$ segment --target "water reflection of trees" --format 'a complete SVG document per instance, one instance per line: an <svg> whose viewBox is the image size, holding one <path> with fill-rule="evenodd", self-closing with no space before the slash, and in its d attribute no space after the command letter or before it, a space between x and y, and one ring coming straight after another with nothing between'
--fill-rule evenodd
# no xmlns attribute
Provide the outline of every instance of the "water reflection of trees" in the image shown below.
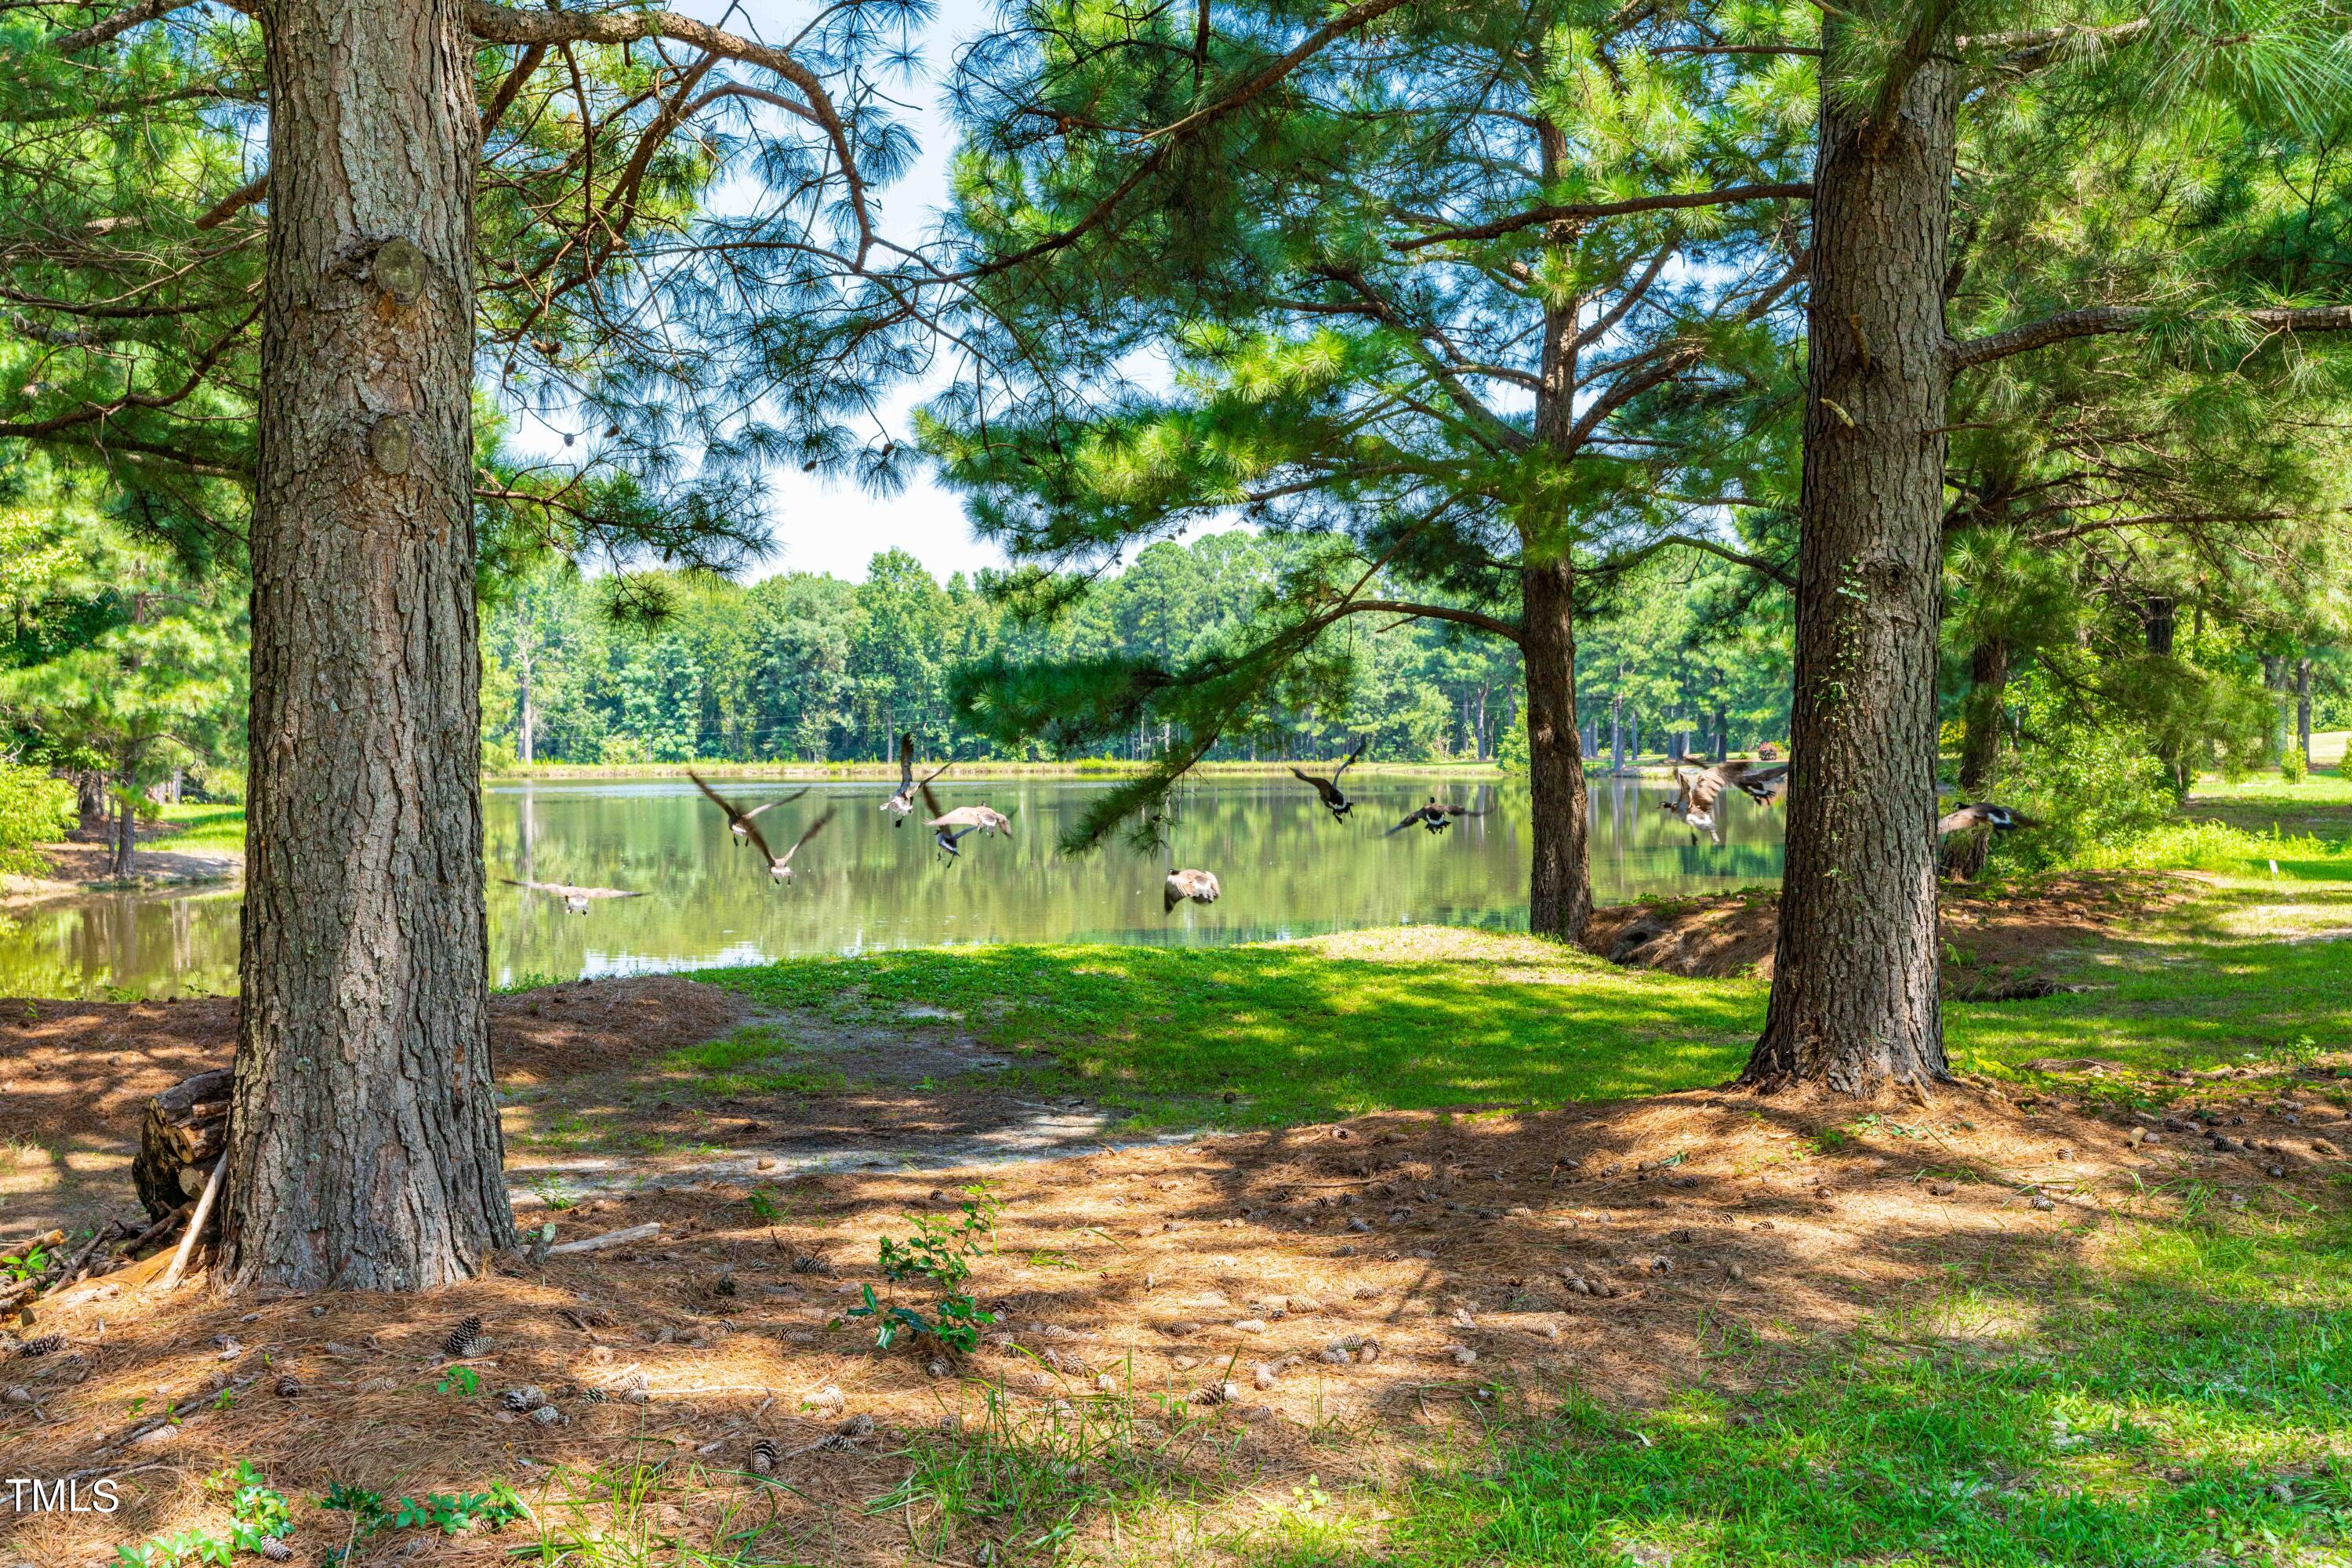
<svg viewBox="0 0 2352 1568"><path fill-rule="evenodd" d="M973 835L961 864L942 864L919 823L894 829L877 807L885 790L874 784L827 785L761 819L780 840L827 804L840 808L833 825L801 855L801 875L781 889L683 780L493 790L485 800L486 856L491 875L637 889L650 896L569 916L559 902L493 883L489 891L493 981L508 985L539 978L940 942L1098 941L1201 944L1411 921L1524 927L1528 801L1524 784L1471 784L1442 775L1376 774L1362 780L1354 820L1334 824L1305 786L1282 778L1198 780L1180 796L1165 859L1116 847L1080 860L1055 856L1055 838L1098 785L1072 781L990 780L945 792L944 805L986 801L1016 813L1011 837ZM0 933L0 987L21 995L232 990L238 924L234 893L177 899L109 896L25 912L15 935ZM1780 852L1778 816L1736 801L1719 849L1657 812L1658 785L1596 780L1591 851L1596 891L1603 901L1753 885L1778 878ZM1169 862L1215 870L1225 890L1219 903L1162 913L1160 881ZM1384 830L1431 795L1490 810L1440 835ZM786 786L737 785L749 801L773 795Z"/></svg>

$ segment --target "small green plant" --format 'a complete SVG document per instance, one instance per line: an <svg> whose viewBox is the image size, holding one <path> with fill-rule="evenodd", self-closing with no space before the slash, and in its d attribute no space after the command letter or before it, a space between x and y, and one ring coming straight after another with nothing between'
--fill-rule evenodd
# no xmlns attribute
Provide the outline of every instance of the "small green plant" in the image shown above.
<svg viewBox="0 0 2352 1568"><path fill-rule="evenodd" d="M2298 785L2305 782L2309 770L2307 761L2298 744L2289 744L2282 753L2280 773L2283 784Z"/></svg>
<svg viewBox="0 0 2352 1568"><path fill-rule="evenodd" d="M747 1205L757 1221L763 1225L772 1225L782 1215L782 1207L772 1194L764 1190L753 1190L747 1201Z"/></svg>
<svg viewBox="0 0 2352 1568"><path fill-rule="evenodd" d="M153 1538L139 1544L118 1546L115 1559L118 1568L174 1568L189 1563L227 1565L240 1552L257 1552L264 1541L282 1537L291 1530L290 1509L283 1495L267 1484L264 1475L249 1461L205 1478L205 1489L228 1495L233 1524L225 1535L193 1528Z"/></svg>
<svg viewBox="0 0 2352 1568"><path fill-rule="evenodd" d="M33 1279L46 1273L51 1263L51 1256L46 1247L37 1244L30 1247L22 1254L0 1255L0 1270L5 1270L12 1279L20 1281Z"/></svg>
<svg viewBox="0 0 2352 1568"><path fill-rule="evenodd" d="M929 1317L918 1309L878 1301L871 1286L862 1287L860 1304L848 1310L847 1317L877 1321L877 1348L888 1349L902 1334L930 1338L946 1347L967 1354L978 1348L982 1330L997 1320L961 1289L971 1272L971 1260L987 1252L1000 1205L982 1184L967 1187L957 1216L909 1215L916 1233L905 1238L881 1237L877 1247L880 1271L894 1284L928 1279L940 1295Z"/></svg>
<svg viewBox="0 0 2352 1568"><path fill-rule="evenodd" d="M494 1530L529 1516L528 1507L511 1487L500 1481L483 1493L430 1494L422 1499L404 1495L389 1505L379 1492L332 1483L320 1500L325 1508L350 1512L354 1520L354 1538L362 1537L383 1529L431 1528L448 1535L461 1534L478 1526Z"/></svg>
<svg viewBox="0 0 2352 1568"><path fill-rule="evenodd" d="M458 1366L448 1369L436 1386L439 1394L461 1396L472 1396L478 1393L480 1385L478 1374L470 1367Z"/></svg>

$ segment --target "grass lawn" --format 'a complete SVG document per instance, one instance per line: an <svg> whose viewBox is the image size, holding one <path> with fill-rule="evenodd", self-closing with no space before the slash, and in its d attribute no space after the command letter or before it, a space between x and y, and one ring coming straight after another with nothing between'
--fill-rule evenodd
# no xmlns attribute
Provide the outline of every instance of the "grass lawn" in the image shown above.
<svg viewBox="0 0 2352 1568"><path fill-rule="evenodd" d="M243 850L246 840L246 815L242 804L184 803L157 806L155 818L172 831L153 842L159 847L181 849L203 848Z"/></svg>
<svg viewBox="0 0 2352 1568"><path fill-rule="evenodd" d="M1863 1563L2168 1568L2189 1563L2336 1565L2352 1560L2352 1173L2342 1168L2308 1198L2173 1180L2085 1216L2071 1259L2001 1271L1921 1254L1912 1289L1878 1303L1853 1334L1799 1336L1750 1311L1699 1323L1706 1371L1663 1403L1630 1407L1601 1378L1536 1384L1497 1372L1459 1420L1434 1423L1368 1476L1355 1432L1318 1431L1326 1471L1256 1496L1246 1510L1181 1495L1113 1441L1039 1429L989 1434L979 1446L920 1446L905 1496L968 1501L975 1484L1019 1491L1055 1473L1076 1517L1118 1517L1109 1561L1212 1561L1276 1565L1673 1564L1677 1568ZM1763 1016L1764 985L1627 971L1523 935L1403 931L1228 949L987 947L806 960L711 977L762 1000L871 1026L922 1008L951 1010L980 1039L1016 1054L1036 1086L1126 1107L1138 1125L1276 1125L1392 1108L1618 1099L1721 1083L1735 1075ZM2073 1103L2160 1107L2188 1094L2170 1069L2254 1068L2257 1099L2288 1090L2295 1069L2352 1045L2352 947L2329 936L2352 931L2352 782L2317 775L2200 789L2189 818L2106 859L2110 865L2197 868L2204 884L2188 901L2063 956L2054 973L2085 989L2031 1003L1947 1005L1948 1037L1959 1070L2043 1085L2035 1058L2096 1057L2123 1070L2063 1084Z"/></svg>

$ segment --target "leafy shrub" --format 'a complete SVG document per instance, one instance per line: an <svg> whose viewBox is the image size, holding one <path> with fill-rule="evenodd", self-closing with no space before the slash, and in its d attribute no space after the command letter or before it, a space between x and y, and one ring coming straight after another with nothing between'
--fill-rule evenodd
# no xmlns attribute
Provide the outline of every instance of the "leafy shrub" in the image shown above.
<svg viewBox="0 0 2352 1568"><path fill-rule="evenodd" d="M76 824L77 796L72 785L40 769L0 762L0 870L33 874L42 870L42 861L30 847L57 840Z"/></svg>
<svg viewBox="0 0 2352 1568"><path fill-rule="evenodd" d="M2282 753L2280 772L2283 783L2292 785L2304 784L2307 776L2308 764L2299 744L2290 742Z"/></svg>
<svg viewBox="0 0 2352 1568"><path fill-rule="evenodd" d="M904 1239L883 1237L878 1245L880 1271L892 1282L929 1280L940 1293L929 1317L920 1309L878 1301L870 1285L862 1288L860 1304L848 1310L847 1317L877 1321L877 1348L887 1349L902 1334L930 1338L946 1347L967 1354L978 1348L982 1328L997 1321L961 1289L971 1270L971 1260L987 1251L998 1205L982 1185L968 1187L957 1217L914 1215L915 1234Z"/></svg>
<svg viewBox="0 0 2352 1568"><path fill-rule="evenodd" d="M2054 700L2042 712L2030 714L2015 761L2020 787L2002 791L2006 800L2043 823L2041 831L2000 836L2000 854L2028 870L2078 861L2096 847L2119 845L2140 837L2171 817L2176 804L2165 770L2149 737L2135 727L2090 723Z"/></svg>

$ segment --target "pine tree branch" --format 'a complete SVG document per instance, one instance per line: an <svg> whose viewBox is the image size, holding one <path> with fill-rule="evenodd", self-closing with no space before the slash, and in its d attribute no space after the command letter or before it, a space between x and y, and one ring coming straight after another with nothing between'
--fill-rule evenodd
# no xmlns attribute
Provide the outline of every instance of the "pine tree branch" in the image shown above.
<svg viewBox="0 0 2352 1568"><path fill-rule="evenodd" d="M1412 0L1363 0L1342 12L1225 96L1164 127L1143 133L1136 139L1153 149L1134 169L1076 222L1019 249L933 281L965 282L986 278L1066 248L1108 221L1132 193L1165 163L1183 139L1253 102L1323 47Z"/></svg>
<svg viewBox="0 0 2352 1568"><path fill-rule="evenodd" d="M2002 331L1971 339L1948 341L1948 363L1956 372L2083 337L2134 331L2164 318L2147 307L2103 306L2062 312ZM2273 333L2352 331L2352 304L2304 308L2260 308L2231 314Z"/></svg>
<svg viewBox="0 0 2352 1568"><path fill-rule="evenodd" d="M50 47L59 55L70 55L112 40L125 31L194 4L200 0L142 0L76 31L58 37ZM226 6L250 16L255 9L252 0L222 0Z"/></svg>
<svg viewBox="0 0 2352 1568"><path fill-rule="evenodd" d="M239 212L257 203L267 195L270 176L265 174L230 194L195 219L193 226L199 230L208 230L217 227Z"/></svg>
<svg viewBox="0 0 2352 1568"><path fill-rule="evenodd" d="M1475 611L1438 605L1383 600L1349 600L1342 608L1340 614L1376 613L1394 613L1411 618L1440 620L1473 626L1520 646L1523 633L1517 625Z"/></svg>
<svg viewBox="0 0 2352 1568"><path fill-rule="evenodd" d="M1864 149L1866 156L1874 161L1883 155L1891 142L1898 121L1901 99L1914 77L1933 53L1936 40L1958 5L1959 0L1928 0L1883 76L1865 124Z"/></svg>
<svg viewBox="0 0 2352 1568"><path fill-rule="evenodd" d="M1521 229L1558 222L1580 222L1626 215L1738 204L1755 200L1811 199L1814 188L1808 181L1729 187L1711 191L1671 194L1597 204L1546 205L1479 225L1444 229L1410 239L1389 241L1391 249L1407 252L1442 243L1489 239Z"/></svg>
<svg viewBox="0 0 2352 1568"><path fill-rule="evenodd" d="M788 52L670 11L656 9L582 12L552 7L541 12L513 9L484 0L468 0L465 16L473 37L486 42L542 47L570 43L624 44L663 37L685 43L715 56L761 68L789 82L805 99L804 114L824 131L838 161L859 236L855 264L861 266L877 241L865 185L852 152L846 129L817 74Z"/></svg>

